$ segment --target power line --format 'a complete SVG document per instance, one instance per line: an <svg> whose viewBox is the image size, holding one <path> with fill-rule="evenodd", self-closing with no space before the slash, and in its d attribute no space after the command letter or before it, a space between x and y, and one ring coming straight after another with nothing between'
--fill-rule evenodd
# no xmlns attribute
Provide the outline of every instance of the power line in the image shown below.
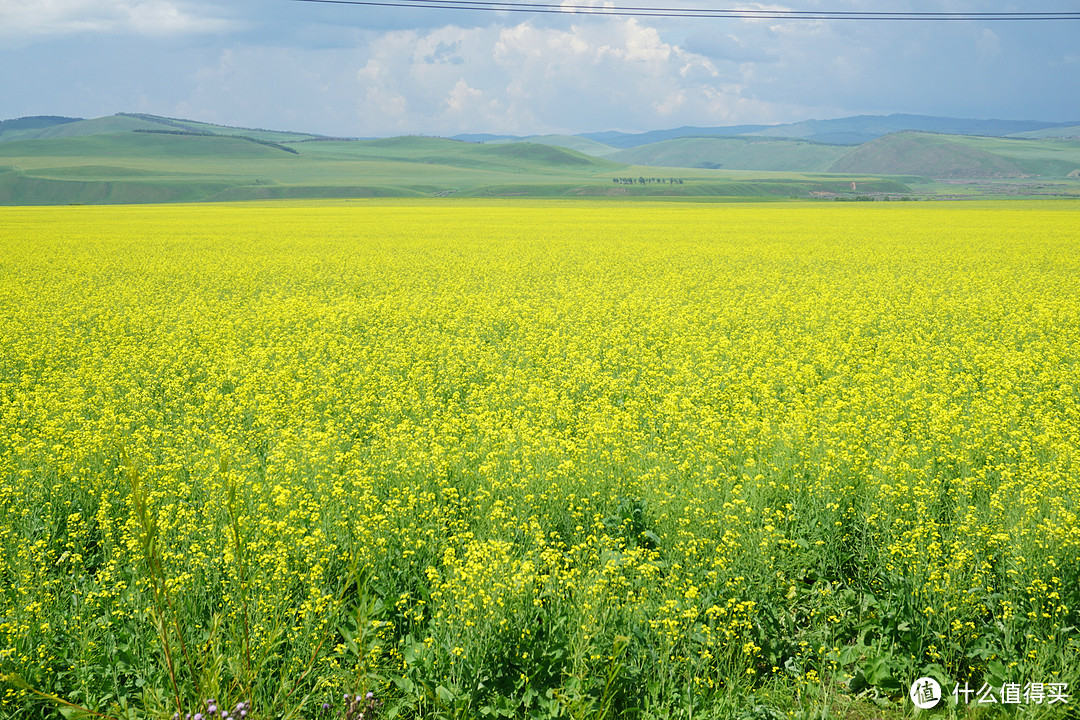
<svg viewBox="0 0 1080 720"><path fill-rule="evenodd" d="M344 5L521 13L634 16L640 17L816 20L936 21L1047 21L1080 20L1080 12L902 12L824 11L684 8L665 8L620 6L600 7L583 5L524 2L490 2L479 0L291 0L296 2Z"/></svg>

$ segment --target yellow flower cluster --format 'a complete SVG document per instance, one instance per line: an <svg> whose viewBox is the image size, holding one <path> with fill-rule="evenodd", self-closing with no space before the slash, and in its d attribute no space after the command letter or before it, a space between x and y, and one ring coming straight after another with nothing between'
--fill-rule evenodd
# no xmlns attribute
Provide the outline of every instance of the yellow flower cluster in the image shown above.
<svg viewBox="0 0 1080 720"><path fill-rule="evenodd" d="M285 654L279 667L292 672L335 645L307 641L331 628L344 568L360 567L386 608L373 661L401 674L415 661L401 643L412 637L438 672L467 684L480 665L516 658L506 677L532 678L547 667L550 681L619 661L673 698L691 677L704 688L732 687L773 672L825 673L828 647L871 637L953 672L980 672L987 647L1048 668L1062 647L1058 628L1076 626L1080 559L1080 215L1070 203L730 205L462 201L1 209L0 222L0 664L57 692L89 696L138 679L135 666L155 664L151 592L128 473L139 473L155 521L166 589L195 647L212 617L236 630L248 613L253 655ZM903 640L914 622L922 640Z"/></svg>

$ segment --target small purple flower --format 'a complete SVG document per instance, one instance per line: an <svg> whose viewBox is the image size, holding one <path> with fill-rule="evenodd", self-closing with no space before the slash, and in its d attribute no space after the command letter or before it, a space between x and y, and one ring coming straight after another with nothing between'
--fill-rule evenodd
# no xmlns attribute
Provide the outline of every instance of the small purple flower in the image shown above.
<svg viewBox="0 0 1080 720"><path fill-rule="evenodd" d="M330 709L330 704L324 702L321 707L324 712L328 712Z"/></svg>
<svg viewBox="0 0 1080 720"><path fill-rule="evenodd" d="M210 704L208 708L208 714L211 715L216 714L218 709L216 705L217 704Z"/></svg>
<svg viewBox="0 0 1080 720"><path fill-rule="evenodd" d="M365 696L367 700L371 700L373 697L373 692L369 691L368 691Z"/></svg>
<svg viewBox="0 0 1080 720"><path fill-rule="evenodd" d="M202 713L196 713L194 716L193 720L203 720L204 717Z"/></svg>

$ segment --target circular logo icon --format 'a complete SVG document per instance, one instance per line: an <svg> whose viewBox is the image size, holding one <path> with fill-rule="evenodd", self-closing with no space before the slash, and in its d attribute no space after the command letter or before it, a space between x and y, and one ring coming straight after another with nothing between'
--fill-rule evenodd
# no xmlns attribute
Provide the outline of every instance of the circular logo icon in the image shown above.
<svg viewBox="0 0 1080 720"><path fill-rule="evenodd" d="M941 701L941 688L938 682L932 678L928 677L922 677L915 681L910 688L909 696L913 704L920 709L929 709L934 707Z"/></svg>

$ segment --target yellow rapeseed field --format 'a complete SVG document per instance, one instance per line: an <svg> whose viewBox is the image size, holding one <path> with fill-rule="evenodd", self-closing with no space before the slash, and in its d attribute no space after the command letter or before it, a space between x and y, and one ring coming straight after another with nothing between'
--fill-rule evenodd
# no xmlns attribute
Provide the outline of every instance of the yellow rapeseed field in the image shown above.
<svg viewBox="0 0 1080 720"><path fill-rule="evenodd" d="M936 677L949 701L975 706L964 684L1033 715L1062 712L1080 676L1080 209L1076 202L735 204L463 201L0 208L0 660L2 717L31 718L66 702L116 717L166 717L219 703L250 702L251 717L339 717L342 693L373 693L369 711L415 717L796 717L860 693L903 708L915 677Z"/></svg>

